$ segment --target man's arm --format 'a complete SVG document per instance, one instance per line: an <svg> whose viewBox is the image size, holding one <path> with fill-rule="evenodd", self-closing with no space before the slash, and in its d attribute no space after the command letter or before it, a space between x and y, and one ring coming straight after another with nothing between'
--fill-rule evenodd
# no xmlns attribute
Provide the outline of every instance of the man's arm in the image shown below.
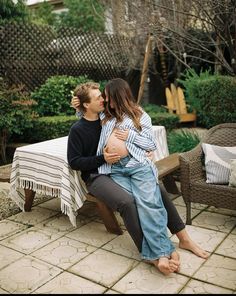
<svg viewBox="0 0 236 296"><path fill-rule="evenodd" d="M117 162L120 158L120 156L116 153L108 153L105 148L103 152L105 154L90 156L84 156L83 153L84 140L84 136L79 133L79 130L72 127L69 134L68 138L67 151L67 156L68 162L70 166L73 170L78 170L83 171L96 169L100 166L106 162L110 164Z"/></svg>

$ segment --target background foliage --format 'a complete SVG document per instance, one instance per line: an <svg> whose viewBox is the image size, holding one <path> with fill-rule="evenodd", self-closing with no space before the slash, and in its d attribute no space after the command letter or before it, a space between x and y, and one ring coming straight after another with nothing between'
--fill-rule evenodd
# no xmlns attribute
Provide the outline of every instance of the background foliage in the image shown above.
<svg viewBox="0 0 236 296"><path fill-rule="evenodd" d="M208 71L202 72L198 75L195 71L191 69L183 75L184 79L177 80L185 87L186 101L196 110L197 114L197 120L198 124L204 127L209 128L221 123L236 122L236 79L235 77L219 75L211 75Z"/></svg>

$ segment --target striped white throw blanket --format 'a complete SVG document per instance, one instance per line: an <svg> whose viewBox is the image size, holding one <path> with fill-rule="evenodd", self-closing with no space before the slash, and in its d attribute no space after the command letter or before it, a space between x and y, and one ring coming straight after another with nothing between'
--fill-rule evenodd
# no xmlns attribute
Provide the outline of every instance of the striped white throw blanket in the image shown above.
<svg viewBox="0 0 236 296"><path fill-rule="evenodd" d="M77 211L83 204L86 199L87 189L80 176L80 172L72 170L69 166L67 160L67 141L68 137L59 138L17 148L14 155L10 183L10 198L14 200L23 212L25 202L24 189L30 189L36 192L36 193L61 198L61 209L64 214L68 215L72 225L76 227L76 219ZM158 149L154 152L154 161L161 159L169 155L166 138L166 132L164 126L153 126L154 135L157 140L157 145Z"/></svg>
<svg viewBox="0 0 236 296"><path fill-rule="evenodd" d="M25 198L23 189L31 189L37 193L61 198L61 208L62 212L68 215L72 224L76 227L76 211L83 205L87 191L85 184L80 177L80 173L71 169L68 164L67 159L67 137L60 138L29 145L17 148L14 155L10 183L10 197L15 201L22 211L24 211Z"/></svg>

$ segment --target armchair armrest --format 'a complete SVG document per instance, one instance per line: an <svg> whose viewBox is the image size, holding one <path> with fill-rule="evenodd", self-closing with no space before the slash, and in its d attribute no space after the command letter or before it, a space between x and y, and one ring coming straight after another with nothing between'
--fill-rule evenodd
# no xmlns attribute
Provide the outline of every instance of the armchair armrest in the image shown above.
<svg viewBox="0 0 236 296"><path fill-rule="evenodd" d="M202 166L202 153L201 144L198 144L195 148L187 152L182 153L181 152L179 156L180 166L180 174L181 190L184 200L188 200L188 197L190 197L190 189L191 183L205 178L205 175Z"/></svg>

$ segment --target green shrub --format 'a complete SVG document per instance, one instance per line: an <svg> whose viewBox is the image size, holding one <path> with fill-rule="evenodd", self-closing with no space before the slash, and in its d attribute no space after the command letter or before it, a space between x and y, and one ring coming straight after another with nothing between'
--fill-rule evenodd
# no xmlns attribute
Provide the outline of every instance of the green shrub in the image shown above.
<svg viewBox="0 0 236 296"><path fill-rule="evenodd" d="M47 79L46 82L33 92L32 92L31 96L38 104L35 109L37 113L41 116L66 115L71 115L75 113L74 109L70 107L71 97L71 91L73 91L78 84L84 83L92 80L85 76L74 77L70 76L66 76L62 75L63 76L53 76Z"/></svg>
<svg viewBox="0 0 236 296"><path fill-rule="evenodd" d="M148 103L145 103L141 104L144 110L148 113L167 113L166 107L165 109L164 107L154 104Z"/></svg>
<svg viewBox="0 0 236 296"><path fill-rule="evenodd" d="M52 139L61 137L66 136L68 136L72 124L78 120L74 111L74 115L68 116L59 116L43 117L35 118L33 121L33 127L29 129L27 127L24 131L24 135L18 135L14 134L11 138L11 142L15 142L34 143Z"/></svg>
<svg viewBox="0 0 236 296"><path fill-rule="evenodd" d="M197 145L200 141L200 137L199 137L198 133L197 133L193 131L189 131L180 129L181 130L176 130L168 132L167 135L167 141L170 155L171 154L177 152L179 153L188 151L192 149L197 146Z"/></svg>
<svg viewBox="0 0 236 296"><path fill-rule="evenodd" d="M154 104L143 104L142 106L147 113L148 113L151 118L153 126L154 125L160 125L165 126L166 130L171 130L177 127L177 126L179 122L179 118L177 115L168 113L165 108Z"/></svg>
<svg viewBox="0 0 236 296"><path fill-rule="evenodd" d="M15 85L9 86L0 76L0 157L5 164L6 160L6 146L10 136L14 133L17 134L23 134L24 128L32 128L32 121L36 114L32 110L32 106L35 102L30 99L30 95L25 89L24 85Z"/></svg>
<svg viewBox="0 0 236 296"><path fill-rule="evenodd" d="M236 122L236 77L217 75L210 75L209 72L201 72L198 76L194 70L189 70L184 76L186 80L179 80L185 88L186 97L186 101L196 110L197 114L197 121L199 125L209 128L221 123L232 122Z"/></svg>

